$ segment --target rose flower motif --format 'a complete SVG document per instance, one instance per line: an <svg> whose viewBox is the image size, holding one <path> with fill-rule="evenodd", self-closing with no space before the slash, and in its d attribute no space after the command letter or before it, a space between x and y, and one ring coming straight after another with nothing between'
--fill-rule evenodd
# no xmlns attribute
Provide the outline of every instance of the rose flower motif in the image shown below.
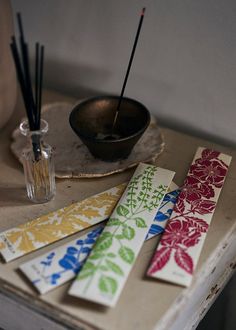
<svg viewBox="0 0 236 330"><path fill-rule="evenodd" d="M206 161L191 166L190 173L196 177L197 177L202 181L207 181L211 184L218 188L222 187L227 171L227 167L222 161L216 160L204 160Z"/></svg>
<svg viewBox="0 0 236 330"><path fill-rule="evenodd" d="M180 243L183 245L187 247L191 247L197 244L198 243L201 236L201 233L198 231L194 229L192 229L191 232L189 230L188 236L183 238L182 242Z"/></svg>
<svg viewBox="0 0 236 330"><path fill-rule="evenodd" d="M185 181L181 192L179 196L179 199L185 199L190 205L193 201L201 199L202 197L209 198L214 197L214 190L209 186L203 183L196 178L192 176L188 176Z"/></svg>
<svg viewBox="0 0 236 330"><path fill-rule="evenodd" d="M220 154L220 152L208 149L205 149L202 151L201 158L195 160L197 161L194 162L199 163L201 163L205 161L206 160L210 160L217 159Z"/></svg>
<svg viewBox="0 0 236 330"><path fill-rule="evenodd" d="M165 230L165 233L162 238L162 245L171 247L175 248L179 245L181 244L186 246L187 247L193 246L193 245L197 244L201 235L198 231L191 229L186 221L174 220L170 222L169 222Z"/></svg>

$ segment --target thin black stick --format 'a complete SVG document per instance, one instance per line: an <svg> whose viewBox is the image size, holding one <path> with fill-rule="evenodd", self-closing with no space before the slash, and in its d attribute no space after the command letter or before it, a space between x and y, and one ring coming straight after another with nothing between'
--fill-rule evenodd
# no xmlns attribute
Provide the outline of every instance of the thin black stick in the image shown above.
<svg viewBox="0 0 236 330"><path fill-rule="evenodd" d="M17 19L19 28L20 35L22 38L24 42L24 34L22 21L21 16L21 15L18 11L17 15Z"/></svg>
<svg viewBox="0 0 236 330"><path fill-rule="evenodd" d="M17 13L17 17L18 25L20 33L20 41L21 51L23 63L23 67L25 80L25 84L29 99L29 101L31 105L31 109L32 115L34 119L34 126L36 122L35 114L36 114L32 88L32 84L31 80L29 63L28 46L26 42L25 43L23 27L21 16L21 14L19 13Z"/></svg>
<svg viewBox="0 0 236 330"><path fill-rule="evenodd" d="M13 57L14 59L19 82L27 114L29 126L30 131L40 130L41 105L42 91L43 72L44 52L44 46L39 47L39 43L36 44L35 53L36 51L35 68L35 95L33 92L30 73L28 46L24 39L24 35L23 26L20 13L17 13L17 18L20 35L19 40L20 48L21 52L19 52L16 41L14 35L12 38L11 48ZM36 162L40 159L40 144L39 135L35 134L32 134L32 143Z"/></svg>
<svg viewBox="0 0 236 330"><path fill-rule="evenodd" d="M32 130L34 129L32 113L30 105L28 101L27 94L27 92L25 84L23 70L22 72L21 65L19 55L16 42L14 37L12 37L12 42L10 45L11 47L12 53L15 63L17 73L20 84L21 89L24 102L28 118L30 130Z"/></svg>
<svg viewBox="0 0 236 330"><path fill-rule="evenodd" d="M142 8L142 10L138 27L136 34L136 35L132 50L128 65L124 81L119 99L115 115L113 122L112 129L112 135L114 130L114 129L117 119L123 96L128 78L132 63L136 48L140 32L142 25L145 12L146 8Z"/></svg>
<svg viewBox="0 0 236 330"><path fill-rule="evenodd" d="M39 97L39 63L39 43L37 42L35 46L35 99L36 109L37 117L36 115L37 121L37 128L38 126L39 121L40 123L39 116L39 111L40 113L39 105L39 101L38 103Z"/></svg>
<svg viewBox="0 0 236 330"><path fill-rule="evenodd" d="M29 64L28 46L27 43L24 43L23 46L23 60L25 71L25 78L28 92L29 96L29 101L31 105L31 108L34 119L34 124L36 121L36 116L35 118L36 113L35 108L35 104L33 96L32 84L31 80Z"/></svg>
<svg viewBox="0 0 236 330"><path fill-rule="evenodd" d="M44 46L41 46L40 49L40 54L39 77L39 85L38 87L39 91L38 106L39 110L38 125L39 126L38 129L40 128L41 110L42 92L43 75L44 57Z"/></svg>

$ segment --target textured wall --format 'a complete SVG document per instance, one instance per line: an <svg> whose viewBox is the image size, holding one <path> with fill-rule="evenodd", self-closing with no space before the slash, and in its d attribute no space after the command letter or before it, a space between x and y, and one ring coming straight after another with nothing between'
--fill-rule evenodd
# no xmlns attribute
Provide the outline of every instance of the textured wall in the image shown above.
<svg viewBox="0 0 236 330"><path fill-rule="evenodd" d="M22 12L28 40L32 41L39 40L46 45L46 70L45 77L47 86L70 93L79 97L105 93L119 94L122 84L139 18L139 11L144 4L147 8L145 18L131 73L125 94L141 101L167 126L213 138L218 141L236 143L236 37L236 0L164 0L142 0L98 0L12 0L13 8Z"/></svg>

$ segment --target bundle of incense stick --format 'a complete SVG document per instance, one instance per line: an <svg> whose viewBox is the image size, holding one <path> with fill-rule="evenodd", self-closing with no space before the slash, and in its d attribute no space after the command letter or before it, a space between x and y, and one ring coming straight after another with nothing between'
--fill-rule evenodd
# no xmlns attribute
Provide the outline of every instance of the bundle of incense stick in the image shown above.
<svg viewBox="0 0 236 330"><path fill-rule="evenodd" d="M28 120L29 135L31 139L33 154L34 156L33 161L28 164L24 159L23 164L26 177L30 177L30 184L27 183L27 191L29 190L28 196L32 199L31 195L33 190L35 199L41 199L42 192L47 192L51 190L51 185L50 168L49 164L50 160L43 157L40 131L41 115L42 84L43 80L44 46L36 42L35 46L34 73L34 78L35 90L33 90L30 72L29 55L29 50L27 42L25 40L21 14L17 12L17 18L19 33L19 39L18 44L15 36L12 36L12 40L10 45L14 61L22 95Z"/></svg>
<svg viewBox="0 0 236 330"><path fill-rule="evenodd" d="M22 95L27 115L29 126L30 131L40 130L41 107L42 89L43 73L44 51L44 46L39 44L38 41L35 45L35 70L34 74L35 78L35 92L33 93L31 78L30 74L29 55L28 45L25 40L22 21L20 13L17 13L17 17L19 32L19 48L17 42L15 36L12 36L12 41L10 45L17 73Z"/></svg>

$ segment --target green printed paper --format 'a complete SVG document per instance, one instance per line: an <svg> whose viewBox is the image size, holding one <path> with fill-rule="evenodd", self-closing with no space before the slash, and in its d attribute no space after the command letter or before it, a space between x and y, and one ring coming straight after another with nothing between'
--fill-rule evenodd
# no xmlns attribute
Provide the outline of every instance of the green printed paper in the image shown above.
<svg viewBox="0 0 236 330"><path fill-rule="evenodd" d="M70 289L69 294L108 306L114 306L117 301L148 232L150 226L174 176L174 172L146 164L140 164L136 170L117 206L113 212L105 228L100 236L84 266Z"/></svg>

